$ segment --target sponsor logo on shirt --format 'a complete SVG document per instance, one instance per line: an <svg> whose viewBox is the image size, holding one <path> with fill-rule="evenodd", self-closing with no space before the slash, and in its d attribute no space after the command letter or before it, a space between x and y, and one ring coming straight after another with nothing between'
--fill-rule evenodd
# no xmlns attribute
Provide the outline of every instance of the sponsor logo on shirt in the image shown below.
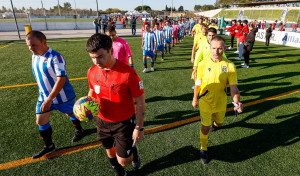
<svg viewBox="0 0 300 176"><path fill-rule="evenodd" d="M227 67L225 66L223 66L222 70L223 72L227 72Z"/></svg>
<svg viewBox="0 0 300 176"><path fill-rule="evenodd" d="M96 94L100 94L100 86L98 85L94 85L94 89Z"/></svg>
<svg viewBox="0 0 300 176"><path fill-rule="evenodd" d="M139 86L140 90L144 89L143 82L144 81L139 81Z"/></svg>

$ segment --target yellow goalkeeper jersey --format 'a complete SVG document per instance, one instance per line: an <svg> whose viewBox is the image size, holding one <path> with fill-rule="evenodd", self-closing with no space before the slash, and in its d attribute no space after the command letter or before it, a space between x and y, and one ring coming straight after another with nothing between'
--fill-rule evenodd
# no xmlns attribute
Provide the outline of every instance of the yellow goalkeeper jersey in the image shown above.
<svg viewBox="0 0 300 176"><path fill-rule="evenodd" d="M222 111L226 111L227 99L227 85L237 85L237 77L235 65L227 59L223 57L221 61L217 63L213 62L210 58L205 59L199 63L197 71L197 80L201 81L200 97L199 104L200 112L208 112L213 113Z"/></svg>

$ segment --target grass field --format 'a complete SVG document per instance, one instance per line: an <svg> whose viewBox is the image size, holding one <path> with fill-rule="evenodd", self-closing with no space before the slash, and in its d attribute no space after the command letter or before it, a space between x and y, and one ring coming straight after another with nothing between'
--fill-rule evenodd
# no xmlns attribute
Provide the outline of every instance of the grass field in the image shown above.
<svg viewBox="0 0 300 176"><path fill-rule="evenodd" d="M194 82L190 78L192 67L190 60L192 44L192 39L188 38L182 43L176 46L163 62L158 59L155 72L142 73L143 65L141 59L142 55L140 37L131 37L126 39L131 47L134 59L135 67L145 86L146 109L145 126L148 133L143 141L138 144L142 160L142 167L137 171L133 171L132 166L127 166L128 175L154 175L158 176L189 175L193 176L204 175L299 175L300 171L299 163L300 159L300 113L299 108L300 92L300 74L299 70L300 56L300 49L271 44L267 49L262 42L256 42L251 57L250 68L244 69L240 67L241 61L233 60L237 55L230 51L226 51L227 57L236 64L241 100L246 106L243 114L239 115L236 121L233 121L234 113L230 110L226 116L223 129L209 134L208 152L211 159L208 165L202 165L199 160L199 151L200 147L199 136L200 121L182 124L177 122L190 119L199 115L198 109L193 109L191 102L193 95L192 86ZM54 132L53 139L58 149L57 156L32 163L28 158L41 149L42 145L35 122L35 105L38 94L38 89L36 85L31 85L11 88L6 86L27 84L35 82L31 69L31 55L25 42L16 42L8 47L6 42L0 42L0 93L1 97L0 106L1 113L0 124L0 170L0 176L17 175L114 175L103 148L98 146L61 156L59 152L67 151L92 145L97 141L96 136L95 121L82 124L89 134L84 139L75 144L71 144L71 139L74 134L74 129L70 121L64 114L54 111L51 116L51 124ZM61 39L49 41L48 45L53 49L59 51L65 58L67 62L67 72L70 79L86 77L87 70L92 64L91 60L85 50L86 39L67 42ZM77 99L88 94L88 79L79 79L71 81L77 95ZM230 96L228 98L228 108L232 107ZM295 62L286 61L278 58L284 58ZM229 38L225 38L229 44ZM155 129L162 127L160 131Z"/></svg>

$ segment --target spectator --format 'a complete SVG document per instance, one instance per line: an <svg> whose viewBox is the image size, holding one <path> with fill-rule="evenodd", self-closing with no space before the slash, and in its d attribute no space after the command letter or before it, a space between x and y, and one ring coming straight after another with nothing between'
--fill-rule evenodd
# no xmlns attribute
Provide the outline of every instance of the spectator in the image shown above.
<svg viewBox="0 0 300 176"><path fill-rule="evenodd" d="M270 23L269 26L266 31L266 42L265 46L269 46L270 38L272 35L272 30L273 32L272 27L272 26Z"/></svg>

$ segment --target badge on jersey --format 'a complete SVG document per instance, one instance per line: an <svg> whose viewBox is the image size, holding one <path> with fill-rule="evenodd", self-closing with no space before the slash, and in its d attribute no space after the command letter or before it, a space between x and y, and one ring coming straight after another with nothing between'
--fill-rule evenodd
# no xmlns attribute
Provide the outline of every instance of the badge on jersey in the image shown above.
<svg viewBox="0 0 300 176"><path fill-rule="evenodd" d="M144 81L139 81L139 86L140 90L144 89L143 82Z"/></svg>
<svg viewBox="0 0 300 176"><path fill-rule="evenodd" d="M100 86L98 85L94 85L94 90L96 94L100 94Z"/></svg>
<svg viewBox="0 0 300 176"><path fill-rule="evenodd" d="M223 66L222 70L223 72L227 72L227 67L225 66Z"/></svg>

